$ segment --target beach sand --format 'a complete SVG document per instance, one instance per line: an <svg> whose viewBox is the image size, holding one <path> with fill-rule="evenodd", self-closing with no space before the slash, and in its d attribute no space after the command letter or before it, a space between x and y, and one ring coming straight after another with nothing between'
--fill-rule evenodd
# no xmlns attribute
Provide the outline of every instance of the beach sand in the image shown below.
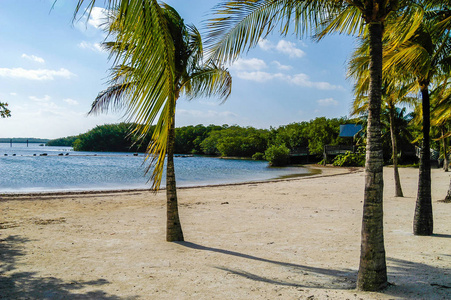
<svg viewBox="0 0 451 300"><path fill-rule="evenodd" d="M180 214L186 242L172 243L165 242L165 192L132 191L113 193L50 195L0 196L0 299L451 299L451 205L438 201L445 197L449 184L450 174L437 169L432 169L432 191L434 218L434 236L424 237L411 235L418 180L418 169L402 168L400 174L405 197L394 198L393 168L384 168L385 243L390 286L381 293L360 292L355 290L360 251L360 238L364 185L363 169L324 168L320 175L259 183L178 189Z"/></svg>

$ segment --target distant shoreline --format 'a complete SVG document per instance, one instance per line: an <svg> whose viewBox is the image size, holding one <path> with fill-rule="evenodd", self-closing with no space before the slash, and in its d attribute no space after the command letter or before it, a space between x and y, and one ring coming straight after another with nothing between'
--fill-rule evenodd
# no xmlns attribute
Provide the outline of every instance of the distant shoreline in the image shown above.
<svg viewBox="0 0 451 300"><path fill-rule="evenodd" d="M349 174L357 172L362 172L363 168L331 167L325 166L313 165L313 167L307 166L303 166L311 171L309 173L295 174L264 180L248 181L232 183L213 184L186 186L181 186L176 188L181 190L190 189L195 189L216 187L239 186L253 184L257 184L282 181L290 181L302 179L322 177L330 177L340 175ZM50 191L34 192L7 192L0 193L0 201L2 197L10 199L13 198L21 198L17 200L25 200L28 198L60 196L68 196L72 195L77 196L107 194L117 194L139 192L144 192L153 191L149 188L145 189L141 188L136 189L129 189L81 190ZM162 188L158 191L164 191L166 188Z"/></svg>

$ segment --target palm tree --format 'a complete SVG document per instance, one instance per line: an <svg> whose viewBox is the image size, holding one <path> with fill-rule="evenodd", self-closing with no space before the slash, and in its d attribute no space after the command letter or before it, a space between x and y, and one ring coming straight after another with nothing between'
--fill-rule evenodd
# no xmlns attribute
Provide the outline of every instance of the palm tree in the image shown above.
<svg viewBox="0 0 451 300"><path fill-rule="evenodd" d="M357 288L363 290L377 290L387 286L387 279L383 230L383 176L382 172L383 160L380 127L380 119L382 76L382 39L385 21L391 12L399 10L414 1L386 0L308 0L304 1L288 0L246 0L241 1L223 1L216 9L217 17L209 22L212 60L233 61L244 51L256 45L260 38L264 37L278 27L281 34L287 34L290 30L290 25L294 24L294 31L299 36L312 32L316 33L318 38L332 32L339 32L362 35L366 31L369 38L369 75L367 143L365 178L364 209L362 227L361 257L357 284Z"/></svg>
<svg viewBox="0 0 451 300"><path fill-rule="evenodd" d="M451 120L451 74L445 74L443 80L437 80L439 83L431 93L432 98L434 103L431 114L432 125L437 127L440 131L440 137L436 140L440 140L442 143L444 161L443 166L444 171L447 172L449 171L449 162L448 157L449 157L447 140L451 134L449 127Z"/></svg>
<svg viewBox="0 0 451 300"><path fill-rule="evenodd" d="M6 118L11 116L11 112L8 108L8 103L6 103L0 102L0 117L2 118Z"/></svg>
<svg viewBox="0 0 451 300"><path fill-rule="evenodd" d="M403 195L398 167L398 146L396 134L399 129L396 125L396 118L397 110L396 105L403 104L413 104L414 99L407 96L408 86L402 86L402 83L389 84L390 81L396 81L396 78L389 78L385 77L381 95L382 107L388 111L390 132L392 149L392 157L394 173L395 189L395 197L403 197ZM369 87L369 55L368 51L369 49L368 40L364 39L359 47L354 53L349 65L349 77L354 78L355 82L354 89L356 97L353 103L352 115L360 115L365 114L368 109L368 99L367 95Z"/></svg>
<svg viewBox="0 0 451 300"><path fill-rule="evenodd" d="M448 30L445 31L439 30L437 26L438 22L437 18L428 17L433 13L437 13L434 8L440 11L441 7L430 8L427 15L421 15L417 19L421 21L413 33L404 35L393 43L386 55L384 69L395 74L399 75L401 71L404 73L403 80L415 83L416 88L420 91L422 100L423 130L422 148L421 148L418 192L414 220L413 230L415 235L432 235L433 231L433 223L431 189L430 134L430 86L437 77L442 74L449 74L451 71L451 54L450 47L451 37ZM392 37L399 35L399 28L393 26L386 29ZM420 13L422 14L424 10L420 9Z"/></svg>
<svg viewBox="0 0 451 300"><path fill-rule="evenodd" d="M109 30L116 40L105 45L114 59L115 65L111 70L111 78L110 87L98 95L92 106L91 113L107 111L110 106L117 108L125 107L128 118L137 124L133 131L143 138L148 133L152 124L157 120L151 141L147 148L147 159L151 159L148 170L153 169L151 180L153 189L157 190L160 186L166 155L167 232L166 237L167 241L184 241L178 210L174 164L175 118L176 101L183 95L190 99L197 97L218 95L225 100L231 92L231 77L228 71L212 63L203 63L203 49L201 37L198 30L193 26L186 26L177 12L169 5L150 0L142 1L130 1L121 1ZM117 1L109 1L113 4Z"/></svg>

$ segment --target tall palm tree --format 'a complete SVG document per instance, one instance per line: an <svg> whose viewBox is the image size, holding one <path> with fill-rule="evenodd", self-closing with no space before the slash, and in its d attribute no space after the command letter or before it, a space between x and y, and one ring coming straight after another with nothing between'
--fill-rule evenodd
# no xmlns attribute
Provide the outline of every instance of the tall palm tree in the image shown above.
<svg viewBox="0 0 451 300"><path fill-rule="evenodd" d="M100 93L93 103L91 112L104 112L111 106L115 108L125 108L129 119L138 125L133 129L139 136L145 136L149 131L152 124L156 121L156 126L147 149L147 157L150 161L148 170L153 169L151 178L153 189L158 189L161 182L165 158L166 162L167 228L166 237L167 241L184 241L183 233L179 217L178 210L174 164L175 118L176 101L184 94L189 100L195 97L219 95L224 101L231 93L231 77L228 71L212 63L203 63L203 49L201 37L198 30L193 26L186 26L177 12L169 5L150 0L140 1L121 1L109 30L111 35L115 37L115 42L105 44L114 59L114 66L111 70L111 81L108 89ZM131 21L130 15L134 17Z"/></svg>
<svg viewBox="0 0 451 300"><path fill-rule="evenodd" d="M383 230L383 177L382 173L383 161L380 126L381 93L382 79L382 37L384 29L384 22L391 12L404 8L404 4L409 4L414 1L390 0L309 0L302 1L290 0L243 0L241 1L222 1L216 9L216 17L209 22L212 59L218 59L222 61L233 61L244 51L256 45L260 38L264 37L278 27L281 34L287 34L290 30L290 25L294 24L294 32L301 36L311 32L316 33L318 38L332 32L338 32L362 35L366 30L369 38L369 74L367 146L365 173L364 214L363 212L361 254L357 286L360 290L377 290L387 285L387 279Z"/></svg>
<svg viewBox="0 0 451 300"><path fill-rule="evenodd" d="M396 106L400 104L406 104L410 105L414 102L413 98L406 95L408 91L408 87L403 85L394 78L388 78L385 76L381 94L382 107L388 111L390 132L392 149L392 157L394 174L395 190L395 197L403 197L403 193L398 168L398 146L396 134L399 129L396 125L395 119L397 111ZM365 114L368 109L368 99L367 95L369 87L369 51L368 39L365 38L353 54L352 58L349 64L349 76L355 79L354 91L356 96L353 105L352 115ZM389 84L390 81L395 81L395 84Z"/></svg>
<svg viewBox="0 0 451 300"><path fill-rule="evenodd" d="M431 191L430 130L430 110L431 106L430 101L430 89L431 85L436 78L442 74L449 74L451 71L451 36L449 30L442 31L437 27L438 21L436 17L430 18L431 14L441 10L442 6L429 7L425 14L417 19L421 21L415 31L410 34L404 35L395 41L385 56L384 68L387 72L391 72L398 75L403 72L403 80L415 83L416 89L420 91L422 100L423 130L423 135L421 152L420 157L419 180L417 199L414 218L413 231L415 235L432 235L433 231L433 221ZM392 37L399 36L399 28L393 26L386 29ZM424 11L420 8L420 12Z"/></svg>
<svg viewBox="0 0 451 300"><path fill-rule="evenodd" d="M440 137L436 140L440 140L442 144L444 160L443 168L445 172L449 172L449 164L448 139L451 134L450 128L451 122L451 74L445 74L442 80L437 80L439 83L431 93L433 101L433 107L431 113L432 125L437 127L440 131Z"/></svg>
<svg viewBox="0 0 451 300"><path fill-rule="evenodd" d="M450 125L451 121L451 77L449 73L444 76L444 80L440 80L441 84L437 86L433 93L435 97L436 101L434 108L432 112L433 120L433 124L441 129L441 135L440 139L442 140L444 152L444 169L447 173L449 165L448 155L448 147L447 140L451 135ZM447 203L451 203L451 177L448 191L446 196L444 200Z"/></svg>

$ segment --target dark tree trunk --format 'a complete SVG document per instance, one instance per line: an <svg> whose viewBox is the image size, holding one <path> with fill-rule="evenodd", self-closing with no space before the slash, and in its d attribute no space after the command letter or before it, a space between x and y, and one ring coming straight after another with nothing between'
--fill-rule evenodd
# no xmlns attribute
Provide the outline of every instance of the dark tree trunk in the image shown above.
<svg viewBox="0 0 451 300"><path fill-rule="evenodd" d="M419 181L417 198L415 210L413 229L414 235L420 235L425 236L432 235L433 231L432 198L431 200L431 173L430 150L430 103L428 87L428 83L420 82L422 98L423 126L423 135L422 146L420 154L419 177Z"/></svg>
<svg viewBox="0 0 451 300"><path fill-rule="evenodd" d="M176 185L174 165L174 154L175 132L175 114L172 114L173 118L168 135L167 148L167 157L166 180L167 210L167 224L166 239L168 242L179 241L184 241L182 229L179 217L178 208Z"/></svg>
<svg viewBox="0 0 451 300"><path fill-rule="evenodd" d="M387 284L387 274L384 242L383 225L383 156L381 136L380 118L381 100L382 74L382 42L383 24L380 22L373 22L368 25L370 40L370 76L369 99L366 154L365 175L365 186L363 215L361 237L361 251L360 262L357 281L357 290L374 291L384 288Z"/></svg>
<svg viewBox="0 0 451 300"><path fill-rule="evenodd" d="M395 108L392 104L389 108L390 126L391 137L392 147L392 155L394 172L395 190L395 197L403 197L403 193L401 185L398 167L398 155L397 142L395 134Z"/></svg>
<svg viewBox="0 0 451 300"><path fill-rule="evenodd" d="M447 193L447 195L444 200L444 202L449 203L451 203L451 179L450 177L450 182L449 189Z"/></svg>
<svg viewBox="0 0 451 300"><path fill-rule="evenodd" d="M443 138L444 157L443 168L445 172L448 172L449 170L449 164L447 146L448 148L447 142L447 138ZM442 127L442 136L444 136L446 132L445 131L445 127Z"/></svg>

